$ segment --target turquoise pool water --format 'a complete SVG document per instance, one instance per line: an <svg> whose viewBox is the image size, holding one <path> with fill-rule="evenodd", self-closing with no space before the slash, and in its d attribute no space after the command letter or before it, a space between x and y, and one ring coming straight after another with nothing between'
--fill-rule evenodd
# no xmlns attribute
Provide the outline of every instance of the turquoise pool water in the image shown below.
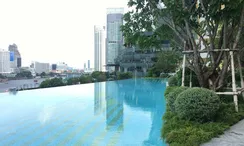
<svg viewBox="0 0 244 146"><path fill-rule="evenodd" d="M0 146L17 145L21 145L26 146L30 145L37 146L75 145L88 146L133 146L160 146L165 145L160 138L160 131L162 124L162 116L165 111L165 103L163 95L166 87L166 83L160 80L138 79L131 79L129 80L115 81L69 86L53 88L24 91L14 94L4 93L0 94Z"/></svg>

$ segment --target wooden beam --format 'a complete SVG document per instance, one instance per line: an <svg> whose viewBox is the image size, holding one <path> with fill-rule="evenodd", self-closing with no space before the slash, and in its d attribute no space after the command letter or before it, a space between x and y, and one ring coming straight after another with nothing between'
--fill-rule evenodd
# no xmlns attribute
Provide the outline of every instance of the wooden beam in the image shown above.
<svg viewBox="0 0 244 146"><path fill-rule="evenodd" d="M240 93L236 92L216 92L217 95L238 95Z"/></svg>
<svg viewBox="0 0 244 146"><path fill-rule="evenodd" d="M237 49L216 49L212 50L198 50L199 53L208 53L209 51L212 52L219 52L226 51L224 52L235 51L240 51ZM188 51L183 51L183 54L189 54L193 53L193 50L186 50Z"/></svg>

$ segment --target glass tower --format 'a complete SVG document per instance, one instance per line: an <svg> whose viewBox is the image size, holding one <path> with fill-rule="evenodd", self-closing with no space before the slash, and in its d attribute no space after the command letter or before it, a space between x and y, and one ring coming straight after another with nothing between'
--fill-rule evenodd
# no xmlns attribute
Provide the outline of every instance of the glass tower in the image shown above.
<svg viewBox="0 0 244 146"><path fill-rule="evenodd" d="M118 56L123 47L123 40L122 33L120 29L121 25L123 25L123 17L124 9L122 8L108 8L107 11L107 28L106 50L106 64L115 64L115 60ZM111 67L106 69L110 70L114 70L114 68L113 68L112 69Z"/></svg>

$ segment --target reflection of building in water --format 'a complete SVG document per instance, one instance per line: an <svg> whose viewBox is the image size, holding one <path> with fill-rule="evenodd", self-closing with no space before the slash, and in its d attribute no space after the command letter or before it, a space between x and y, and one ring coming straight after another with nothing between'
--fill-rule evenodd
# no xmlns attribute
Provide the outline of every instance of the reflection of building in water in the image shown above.
<svg viewBox="0 0 244 146"><path fill-rule="evenodd" d="M123 130L123 115L124 117L123 108L123 96L119 95L120 91L119 92L119 87L118 82L114 82L114 81L112 82L108 82L104 83L106 84L106 120L107 130Z"/></svg>
<svg viewBox="0 0 244 146"><path fill-rule="evenodd" d="M106 104L104 103L106 102L105 99L105 94L106 96L105 89L105 83L101 83L101 82L99 83L95 83L94 86L94 113L95 115L103 113L103 112L105 109Z"/></svg>
<svg viewBox="0 0 244 146"><path fill-rule="evenodd" d="M166 87L166 83L162 84L160 80L150 81L143 80L137 79L139 80L133 80L135 81L132 87L131 81L127 84L125 80L123 84L122 83L123 88L120 88L120 92L125 94L124 99L125 104L126 104L133 108L140 108L141 110L151 112L151 116L152 122L151 128L148 139L144 141L144 145L162 145L162 142L160 138L160 130L157 125L162 125L162 116L165 110L164 106L161 105L166 102L162 101L165 99L162 95L162 91L164 91Z"/></svg>

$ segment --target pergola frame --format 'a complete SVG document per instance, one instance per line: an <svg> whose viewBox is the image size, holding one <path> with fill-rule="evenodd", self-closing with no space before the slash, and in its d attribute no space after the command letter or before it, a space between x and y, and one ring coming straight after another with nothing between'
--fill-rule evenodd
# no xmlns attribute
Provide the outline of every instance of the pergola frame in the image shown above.
<svg viewBox="0 0 244 146"><path fill-rule="evenodd" d="M242 94L242 95L244 99L244 92L243 94L244 89L244 85L242 71L241 66L240 57L239 53L237 53L237 57L239 72L240 72L241 84L241 88L237 88L236 84L235 75L234 56L234 52L239 52L239 50L237 49L215 49L213 50L199 50L198 53L202 53L217 52L229 52L231 59L231 64L232 80L232 92L216 92L216 94L221 95L233 95L233 96L235 107L236 112L238 112L238 96L236 95ZM183 51L183 62L182 69L183 67L182 76L182 82L181 86L184 86L185 76L186 58L186 54L192 54L193 52L193 50L186 50L188 51ZM191 78L190 81L190 88L192 83L191 82Z"/></svg>

